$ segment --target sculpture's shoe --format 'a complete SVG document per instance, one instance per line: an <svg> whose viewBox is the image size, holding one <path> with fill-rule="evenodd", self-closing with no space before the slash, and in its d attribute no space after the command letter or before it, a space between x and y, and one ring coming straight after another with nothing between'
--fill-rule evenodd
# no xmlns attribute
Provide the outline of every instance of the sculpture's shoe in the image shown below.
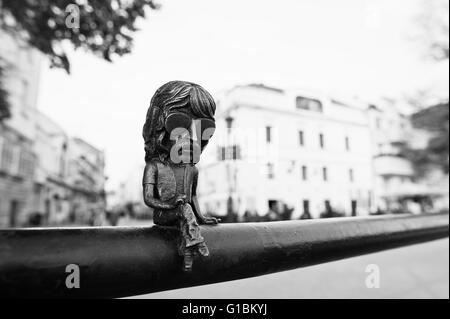
<svg viewBox="0 0 450 319"><path fill-rule="evenodd" d="M198 251L201 256L208 257L209 255L209 250L205 243L201 243L196 247L198 247Z"/></svg>
<svg viewBox="0 0 450 319"><path fill-rule="evenodd" d="M194 258L191 252L186 252L184 255L184 265L183 269L185 272L189 272L192 271L193 264L193 260Z"/></svg>

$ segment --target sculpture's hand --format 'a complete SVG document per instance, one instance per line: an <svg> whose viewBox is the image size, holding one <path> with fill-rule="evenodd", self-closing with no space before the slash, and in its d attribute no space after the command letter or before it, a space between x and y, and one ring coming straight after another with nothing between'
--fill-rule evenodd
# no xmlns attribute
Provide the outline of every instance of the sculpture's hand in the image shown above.
<svg viewBox="0 0 450 319"><path fill-rule="evenodd" d="M201 224L210 225L217 225L221 220L217 218L213 217L204 217L199 220L199 221Z"/></svg>
<svg viewBox="0 0 450 319"><path fill-rule="evenodd" d="M182 204L185 204L187 200L187 196L185 195L177 195L175 199L174 198L174 203L177 207L178 206Z"/></svg>

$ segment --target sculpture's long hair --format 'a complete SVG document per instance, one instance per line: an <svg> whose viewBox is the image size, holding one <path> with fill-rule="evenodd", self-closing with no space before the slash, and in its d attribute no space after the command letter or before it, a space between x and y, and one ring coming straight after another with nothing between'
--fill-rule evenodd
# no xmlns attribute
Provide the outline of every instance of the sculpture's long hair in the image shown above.
<svg viewBox="0 0 450 319"><path fill-rule="evenodd" d="M216 108L215 102L211 95L202 87L193 83L182 81L171 81L160 87L155 93L151 100L143 130L143 136L145 144L145 161L148 162L155 159L165 162L169 158L170 150L163 145L163 141L167 134L165 127L165 121L168 115L175 110L185 111L197 117L208 118L214 120L214 116Z"/></svg>

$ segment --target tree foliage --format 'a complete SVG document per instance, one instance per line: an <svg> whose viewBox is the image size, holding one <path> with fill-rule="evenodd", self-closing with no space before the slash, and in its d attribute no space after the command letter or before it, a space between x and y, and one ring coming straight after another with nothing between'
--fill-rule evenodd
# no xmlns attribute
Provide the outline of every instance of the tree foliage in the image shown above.
<svg viewBox="0 0 450 319"><path fill-rule="evenodd" d="M420 15L418 17L419 32L418 33L418 39L424 46L426 51L426 55L437 61L445 60L449 59L449 0L422 0L423 2Z"/></svg>
<svg viewBox="0 0 450 319"><path fill-rule="evenodd" d="M63 68L69 73L70 65L67 54L63 48L66 43L72 44L75 49L83 48L110 61L113 55L121 56L130 52L133 44L133 33L137 31L136 24L138 18L145 18L147 9L158 9L157 4L152 0L33 0L0 0L0 28L22 39L49 57L53 66ZM75 5L75 10L68 10Z"/></svg>
<svg viewBox="0 0 450 319"><path fill-rule="evenodd" d="M71 46L76 49L81 48L111 62L113 55L122 56L131 52L134 32L137 31L136 23L139 18L145 18L148 11L159 7L154 0L19 0L0 0L0 29L5 32L27 43L49 57L52 67L64 68L70 74L70 64L66 47ZM0 119L9 116L7 93L1 84L2 74L0 69Z"/></svg>
<svg viewBox="0 0 450 319"><path fill-rule="evenodd" d="M437 98L432 91L426 90L422 90L409 99L410 104L421 110L412 116L413 125L417 128L428 131L431 135L426 146L422 149L416 149L406 146L403 153L414 165L418 177L425 177L427 173L436 168L440 168L443 172L448 174L449 170L449 110L448 97L438 97L439 101L446 98L447 102L430 107L430 102ZM422 0L421 12L416 22L419 27L417 40L424 49L425 55L438 63L449 59L449 4L448 0Z"/></svg>
<svg viewBox="0 0 450 319"><path fill-rule="evenodd" d="M404 151L404 155L411 160L415 167L418 176L423 177L432 169L437 167L447 174L449 173L449 103L444 103L423 110L417 113L412 116L412 122L415 128L428 131L431 135L425 148L421 149L414 149L407 147Z"/></svg>

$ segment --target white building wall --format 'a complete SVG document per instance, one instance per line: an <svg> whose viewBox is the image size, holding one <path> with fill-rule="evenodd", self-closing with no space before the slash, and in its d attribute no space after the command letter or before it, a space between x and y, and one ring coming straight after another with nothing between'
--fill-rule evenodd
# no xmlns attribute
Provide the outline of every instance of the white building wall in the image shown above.
<svg viewBox="0 0 450 319"><path fill-rule="evenodd" d="M323 211L325 200L329 200L334 208L350 212L351 200L357 200L362 205L360 213L368 213L369 191L373 188L370 134L367 117L362 109L336 105L322 96L324 103L324 112L320 113L295 109L295 98L301 92L289 92L284 94L259 88L245 87L235 89L229 96L229 100L221 99L220 106L221 111L232 110L228 113L218 115L216 133L202 157L200 173L200 201L205 210L222 215L226 214L226 200L229 195L229 176L236 176L233 196L237 204L236 208L240 215L246 210L255 210L261 215L267 213L269 200L278 200L295 209L293 218L299 217L303 210L303 200L309 200L311 212L315 218ZM227 144L227 132L224 119L225 115L230 115L234 118L232 132L232 144L241 145L243 160L233 161L217 162L217 147ZM267 178L267 163L274 164L274 179ZM272 143L266 142L266 126L272 127ZM302 166L306 166L308 171L308 181L302 181ZM328 181L323 181L322 171L324 166L328 170ZM299 143L299 130L304 131L304 146ZM323 134L325 141L324 150L320 147L319 134ZM349 169L353 169L354 181L350 182ZM350 150L346 149L346 137L349 138Z"/></svg>
<svg viewBox="0 0 450 319"><path fill-rule="evenodd" d="M13 129L19 132L25 137L32 140L35 134L34 115L34 110L36 109L39 86L39 82L41 63L41 55L35 50L18 41L7 34L0 31L0 42L1 44L0 55L5 71L5 77L4 84L9 96L9 100L11 107L11 117L6 124Z"/></svg>
<svg viewBox="0 0 450 319"><path fill-rule="evenodd" d="M35 211L35 191L33 183L35 168L35 154L33 154L33 143L35 135L35 113L40 71L40 57L39 53L22 42L15 39L0 30L0 61L4 69L3 83L9 95L8 99L11 107L11 118L4 120L0 125L0 171L4 171L0 175L0 227L13 225L18 226L24 223L29 213ZM12 154L12 158L7 154Z"/></svg>

